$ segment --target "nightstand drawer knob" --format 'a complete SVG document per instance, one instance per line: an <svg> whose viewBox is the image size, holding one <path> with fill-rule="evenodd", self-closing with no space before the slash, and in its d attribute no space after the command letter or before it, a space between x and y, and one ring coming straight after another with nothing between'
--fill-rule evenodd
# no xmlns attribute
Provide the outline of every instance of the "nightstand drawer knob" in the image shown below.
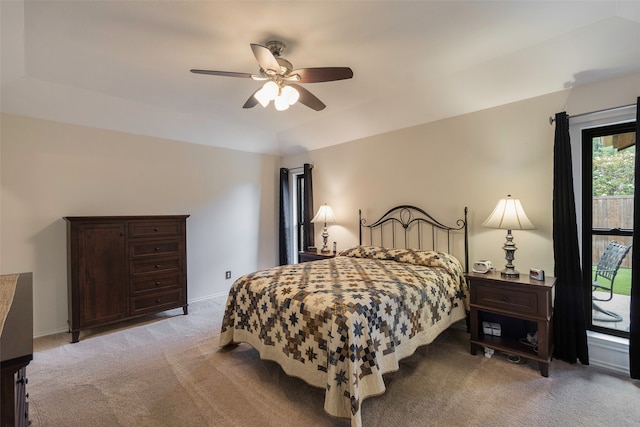
<svg viewBox="0 0 640 427"><path fill-rule="evenodd" d="M508 302L508 300L509 300L507 296L503 296L502 301L504 302Z"/></svg>
<svg viewBox="0 0 640 427"><path fill-rule="evenodd" d="M161 268L160 267L160 264L156 264L155 267L157 269Z"/></svg>

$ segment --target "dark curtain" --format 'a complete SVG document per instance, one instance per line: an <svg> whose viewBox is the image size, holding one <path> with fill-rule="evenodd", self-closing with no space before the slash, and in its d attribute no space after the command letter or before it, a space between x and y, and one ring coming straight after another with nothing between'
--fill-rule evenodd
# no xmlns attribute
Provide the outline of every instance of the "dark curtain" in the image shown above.
<svg viewBox="0 0 640 427"><path fill-rule="evenodd" d="M291 217L290 198L289 175L289 170L285 168L280 168L280 192L279 215L279 264L284 265L288 264L292 261L291 252Z"/></svg>
<svg viewBox="0 0 640 427"><path fill-rule="evenodd" d="M314 225L311 220L315 214L313 203L312 166L311 164L304 164L303 175L304 173L304 189L303 212L304 216L303 221L303 248L300 250L307 250L308 246L315 246L315 240Z"/></svg>
<svg viewBox="0 0 640 427"><path fill-rule="evenodd" d="M554 168L553 191L553 231L554 265L556 280L553 323L554 347L553 356L570 363L574 363L578 360L585 365L589 364L586 330L584 287L580 262L573 181L571 153L568 118L566 111L555 115Z"/></svg>
<svg viewBox="0 0 640 427"><path fill-rule="evenodd" d="M631 306L630 317L630 329L629 350L630 372L631 377L635 379L640 379L640 273L640 194L637 193L640 186L640 159L638 155L638 146L637 141L640 134L640 97L638 97L636 107L636 143L635 172L634 183L635 187L634 206L634 231L633 235L632 268Z"/></svg>

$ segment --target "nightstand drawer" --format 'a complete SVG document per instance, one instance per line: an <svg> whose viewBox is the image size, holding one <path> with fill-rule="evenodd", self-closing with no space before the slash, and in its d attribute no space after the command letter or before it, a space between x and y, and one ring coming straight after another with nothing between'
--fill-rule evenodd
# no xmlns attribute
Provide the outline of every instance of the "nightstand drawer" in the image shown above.
<svg viewBox="0 0 640 427"><path fill-rule="evenodd" d="M527 314L533 316L543 315L538 312L539 305L537 293L518 290L505 289L504 287L496 287L489 285L485 285L481 287L472 287L471 303L484 307L491 308L510 313L521 314Z"/></svg>

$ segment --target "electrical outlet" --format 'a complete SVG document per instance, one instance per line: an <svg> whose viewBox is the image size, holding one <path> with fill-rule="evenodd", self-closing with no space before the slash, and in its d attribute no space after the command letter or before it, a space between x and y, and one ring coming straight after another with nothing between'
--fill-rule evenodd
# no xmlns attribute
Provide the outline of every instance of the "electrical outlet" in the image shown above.
<svg viewBox="0 0 640 427"><path fill-rule="evenodd" d="M225 279L230 279L231 277L231 271L226 271L225 274Z"/></svg>

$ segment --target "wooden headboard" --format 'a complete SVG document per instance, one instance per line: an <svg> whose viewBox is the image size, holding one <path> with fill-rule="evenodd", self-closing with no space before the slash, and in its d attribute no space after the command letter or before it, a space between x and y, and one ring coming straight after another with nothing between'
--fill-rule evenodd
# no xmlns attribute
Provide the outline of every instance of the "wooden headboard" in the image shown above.
<svg viewBox="0 0 640 427"><path fill-rule="evenodd" d="M454 239L462 234L464 239L463 260L465 271L469 271L468 266L468 254L467 207L464 208L464 217L455 221L456 226L448 226L436 220L423 209L409 205L400 205L389 210L377 220L370 224L361 216L363 211L359 210L359 244L362 245L365 240L371 245L395 248L399 247L429 250L439 250L454 254L452 250ZM363 235L368 234L368 239L363 239Z"/></svg>

